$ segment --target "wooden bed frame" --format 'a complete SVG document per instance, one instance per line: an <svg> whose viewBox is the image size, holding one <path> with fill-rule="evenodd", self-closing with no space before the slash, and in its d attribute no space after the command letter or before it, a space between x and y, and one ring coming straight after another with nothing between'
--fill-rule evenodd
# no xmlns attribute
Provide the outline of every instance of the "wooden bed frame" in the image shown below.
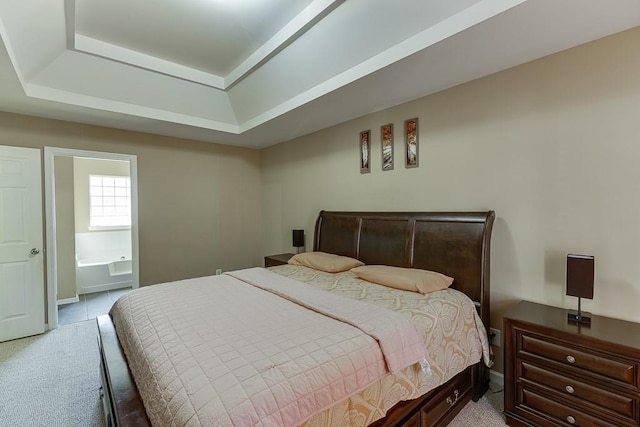
<svg viewBox="0 0 640 427"><path fill-rule="evenodd" d="M477 212L337 212L321 211L316 222L313 249L347 256L359 259L367 264L381 264L434 270L455 278L453 287L463 292L473 300L484 324L488 329L490 310L489 270L490 266L490 238L495 215L493 211ZM443 426L448 424L470 399L476 401L487 391L489 380L489 368L481 362L462 372L442 386L417 399L399 403L388 412L386 417L374 423L374 427L401 426ZM127 364L110 317L106 315L97 317L102 383L101 395L107 426L150 426L149 421Z"/></svg>

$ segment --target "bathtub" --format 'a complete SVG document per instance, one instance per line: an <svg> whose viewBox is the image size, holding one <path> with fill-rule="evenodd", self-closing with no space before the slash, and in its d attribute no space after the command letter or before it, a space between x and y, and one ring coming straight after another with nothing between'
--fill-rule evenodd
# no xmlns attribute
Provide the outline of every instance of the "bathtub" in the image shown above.
<svg viewBox="0 0 640 427"><path fill-rule="evenodd" d="M84 294L128 287L132 287L132 261L130 256L123 255L123 256L114 256L102 258L92 258L78 259L76 265L76 285L78 294Z"/></svg>

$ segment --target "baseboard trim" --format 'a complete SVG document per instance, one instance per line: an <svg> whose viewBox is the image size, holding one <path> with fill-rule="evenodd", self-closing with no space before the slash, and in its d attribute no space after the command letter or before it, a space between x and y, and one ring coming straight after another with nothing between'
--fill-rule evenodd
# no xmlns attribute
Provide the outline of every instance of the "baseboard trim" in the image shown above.
<svg viewBox="0 0 640 427"><path fill-rule="evenodd" d="M125 281L121 282L117 282L98 285L87 287L79 287L79 294L86 294L106 291L119 289L123 288L132 287L132 281Z"/></svg>
<svg viewBox="0 0 640 427"><path fill-rule="evenodd" d="M504 385L504 376L502 373L492 370L490 370L490 389L496 391L503 389Z"/></svg>
<svg viewBox="0 0 640 427"><path fill-rule="evenodd" d="M74 297L57 300L57 304L58 306L63 305L80 302L79 301L79 296L77 295Z"/></svg>

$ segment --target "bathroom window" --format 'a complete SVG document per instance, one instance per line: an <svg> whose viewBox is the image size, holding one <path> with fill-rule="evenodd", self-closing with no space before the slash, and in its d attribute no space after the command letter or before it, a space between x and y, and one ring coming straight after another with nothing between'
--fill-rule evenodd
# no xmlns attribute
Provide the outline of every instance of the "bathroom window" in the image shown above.
<svg viewBox="0 0 640 427"><path fill-rule="evenodd" d="M90 228L129 228L131 225L131 190L129 177L116 176L90 175Z"/></svg>

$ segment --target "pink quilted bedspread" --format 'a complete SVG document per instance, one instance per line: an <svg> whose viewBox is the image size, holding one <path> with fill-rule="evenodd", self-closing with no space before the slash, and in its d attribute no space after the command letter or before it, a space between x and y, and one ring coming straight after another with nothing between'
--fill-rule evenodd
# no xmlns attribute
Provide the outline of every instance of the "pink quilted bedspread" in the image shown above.
<svg viewBox="0 0 640 427"><path fill-rule="evenodd" d="M375 382L388 373L408 366L424 358L425 345L411 322L397 313L363 302L340 297L262 269L250 269L219 276L206 277L146 287L132 292L117 301L111 312L122 345L152 424L158 426L295 426Z"/></svg>

